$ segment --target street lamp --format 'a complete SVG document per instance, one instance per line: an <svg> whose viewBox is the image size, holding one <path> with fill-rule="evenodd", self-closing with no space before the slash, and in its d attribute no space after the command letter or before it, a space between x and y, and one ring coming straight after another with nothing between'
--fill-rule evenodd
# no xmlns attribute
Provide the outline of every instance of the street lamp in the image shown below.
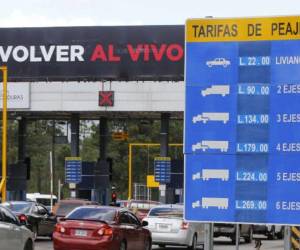
<svg viewBox="0 0 300 250"><path fill-rule="evenodd" d="M2 71L3 79L3 101L2 122L2 179L0 183L0 190L2 197L2 202L6 202L6 192L7 172L7 67L5 66L1 66L0 69Z"/></svg>

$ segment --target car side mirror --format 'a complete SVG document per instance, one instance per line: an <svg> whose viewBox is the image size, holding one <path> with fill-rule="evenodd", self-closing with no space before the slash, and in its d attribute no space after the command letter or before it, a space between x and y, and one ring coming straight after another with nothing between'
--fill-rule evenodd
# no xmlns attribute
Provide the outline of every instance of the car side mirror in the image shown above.
<svg viewBox="0 0 300 250"><path fill-rule="evenodd" d="M142 221L142 227L148 226L149 222L148 224L148 221Z"/></svg>

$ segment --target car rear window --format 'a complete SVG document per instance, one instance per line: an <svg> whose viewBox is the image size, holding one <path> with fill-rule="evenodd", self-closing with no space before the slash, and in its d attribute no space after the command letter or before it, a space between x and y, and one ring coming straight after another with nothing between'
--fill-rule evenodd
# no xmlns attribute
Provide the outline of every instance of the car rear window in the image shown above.
<svg viewBox="0 0 300 250"><path fill-rule="evenodd" d="M168 217L183 218L183 209L179 208L154 208L149 212L149 216L154 217Z"/></svg>
<svg viewBox="0 0 300 250"><path fill-rule="evenodd" d="M115 218L116 211L114 209L104 208L90 208L82 207L84 208L79 208L70 213L66 218L69 219L74 219L79 220L77 219L88 220L96 220L113 221Z"/></svg>
<svg viewBox="0 0 300 250"><path fill-rule="evenodd" d="M8 208L12 211L18 213L23 213L25 214L30 212L32 205L32 203L21 203L17 202L19 203L4 203L3 205Z"/></svg>
<svg viewBox="0 0 300 250"><path fill-rule="evenodd" d="M56 211L56 215L61 216L65 216L69 213L76 208L81 206L85 204L81 203L60 203L58 206L57 210Z"/></svg>

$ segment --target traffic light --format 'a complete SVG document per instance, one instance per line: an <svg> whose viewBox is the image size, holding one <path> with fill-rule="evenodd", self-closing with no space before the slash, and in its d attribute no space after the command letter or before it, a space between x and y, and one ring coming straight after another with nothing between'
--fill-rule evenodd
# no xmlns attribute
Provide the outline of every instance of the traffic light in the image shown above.
<svg viewBox="0 0 300 250"><path fill-rule="evenodd" d="M115 191L113 191L111 197L111 202L114 204L116 204L117 200L117 193L116 195Z"/></svg>

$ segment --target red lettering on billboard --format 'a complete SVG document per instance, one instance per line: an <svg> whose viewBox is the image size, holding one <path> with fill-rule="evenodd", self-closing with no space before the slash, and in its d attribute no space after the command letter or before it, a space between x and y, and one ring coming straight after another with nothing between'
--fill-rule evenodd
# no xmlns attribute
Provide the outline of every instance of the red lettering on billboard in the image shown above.
<svg viewBox="0 0 300 250"><path fill-rule="evenodd" d="M172 44L168 46L166 54L167 54L168 59L169 59L174 62L177 61L181 60L181 57L182 59L184 53L182 47L178 44Z"/></svg>
<svg viewBox="0 0 300 250"><path fill-rule="evenodd" d="M95 48L91 57L91 61L101 60L103 61L107 61L107 57L102 46L103 45L97 44Z"/></svg>
<svg viewBox="0 0 300 250"><path fill-rule="evenodd" d="M167 46L166 44L162 44L158 50L157 46L154 44L149 45L151 46L151 49L153 53L154 59L157 61L161 61L164 54L166 50Z"/></svg>
<svg viewBox="0 0 300 250"><path fill-rule="evenodd" d="M108 50L108 57L110 62L117 62L121 61L121 60L120 56L118 56L114 55L114 47L113 45L109 45Z"/></svg>
<svg viewBox="0 0 300 250"><path fill-rule="evenodd" d="M137 48L132 48L134 47L130 44L128 44L127 47L129 54L132 60L135 62L139 59L140 54L143 48L143 45L142 44L138 44Z"/></svg>

